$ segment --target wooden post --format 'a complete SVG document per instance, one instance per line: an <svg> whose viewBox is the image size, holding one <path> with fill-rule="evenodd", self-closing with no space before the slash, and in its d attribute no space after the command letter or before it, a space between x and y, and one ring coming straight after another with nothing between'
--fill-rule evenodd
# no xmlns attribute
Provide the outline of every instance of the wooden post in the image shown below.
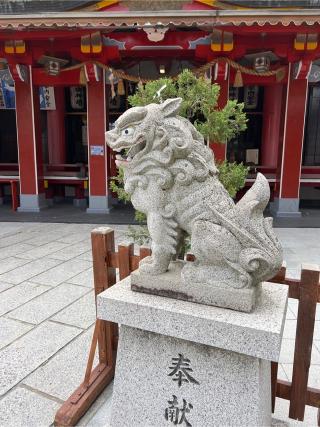
<svg viewBox="0 0 320 427"><path fill-rule="evenodd" d="M116 270L110 265L108 252L114 252L115 248L114 243L114 232L111 228L103 227L98 227L92 231L91 236L92 247L93 265L94 282L95 296L116 283ZM114 362L112 352L114 349L109 344L113 342L113 327L111 322L101 322L98 335L99 359L100 363L106 363L111 366Z"/></svg>
<svg viewBox="0 0 320 427"><path fill-rule="evenodd" d="M308 379L311 356L315 317L318 293L319 275L319 267L315 265L310 265L304 264L302 266L299 303L294 357L292 381L289 412L289 417L298 420L303 421L304 417L306 401Z"/></svg>
<svg viewBox="0 0 320 427"><path fill-rule="evenodd" d="M272 409L272 413L274 412L275 408L276 395L277 387L277 383L278 367L278 363L276 362L271 362L271 387Z"/></svg>
<svg viewBox="0 0 320 427"><path fill-rule="evenodd" d="M123 244L118 245L119 268L119 276L120 280L122 280L128 276L129 276L132 271L131 267L130 266L130 256L134 255L134 246L132 243L127 245Z"/></svg>
<svg viewBox="0 0 320 427"><path fill-rule="evenodd" d="M140 260L141 260L151 255L151 249L148 247L140 247Z"/></svg>

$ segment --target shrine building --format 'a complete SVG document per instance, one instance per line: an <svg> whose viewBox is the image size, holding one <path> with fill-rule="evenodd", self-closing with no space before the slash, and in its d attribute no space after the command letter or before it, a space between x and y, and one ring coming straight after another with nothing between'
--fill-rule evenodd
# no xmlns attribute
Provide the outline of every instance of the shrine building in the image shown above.
<svg viewBox="0 0 320 427"><path fill-rule="evenodd" d="M278 216L299 216L301 207L320 207L320 1L240 1L196 0L132 1L110 0L94 1L0 0L0 203L12 203L13 209L23 212L36 212L65 198L72 199L75 206L87 206L87 213L108 213L113 199L109 186L110 177L116 175L115 156L105 144L105 133L128 107L128 95L133 94L137 84L164 76L175 76L184 68L195 70L203 67L210 78L221 86L219 107L223 107L229 98L243 102L248 119L248 129L227 144L210 141L216 160L236 161L251 166L246 186L251 186L258 170L267 175L272 191L272 209Z"/></svg>

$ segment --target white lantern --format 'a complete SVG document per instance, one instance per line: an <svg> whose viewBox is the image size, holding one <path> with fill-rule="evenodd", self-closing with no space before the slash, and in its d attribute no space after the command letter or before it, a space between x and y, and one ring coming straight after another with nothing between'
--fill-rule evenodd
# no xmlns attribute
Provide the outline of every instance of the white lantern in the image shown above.
<svg viewBox="0 0 320 427"><path fill-rule="evenodd" d="M259 56L255 57L254 62L254 68L257 72L261 73L264 72L269 71L270 67L270 58L271 57L262 55L263 56Z"/></svg>

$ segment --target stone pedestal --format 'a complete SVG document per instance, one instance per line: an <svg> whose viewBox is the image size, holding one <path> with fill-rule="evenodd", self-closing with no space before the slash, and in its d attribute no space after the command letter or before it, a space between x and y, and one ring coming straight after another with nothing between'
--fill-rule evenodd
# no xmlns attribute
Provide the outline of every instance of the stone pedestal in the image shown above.
<svg viewBox="0 0 320 427"><path fill-rule="evenodd" d="M98 296L98 318L121 323L111 419L111 426L158 426L182 425L195 427L244 425L249 426L271 426L271 390L270 361L277 360L279 355L287 302L287 286L264 282L256 308L251 314L158 296L134 292L130 289L130 278L127 278Z"/></svg>
<svg viewBox="0 0 320 427"><path fill-rule="evenodd" d="M232 288L221 281L214 283L197 282L184 280L183 267L188 263L179 260L171 262L167 272L152 277L150 281L150 275L146 273L141 273L139 268L131 274L131 289L138 292L142 292L161 296L165 296L197 303L233 309L239 311L249 312L253 310L259 297L261 290L261 284L248 288Z"/></svg>

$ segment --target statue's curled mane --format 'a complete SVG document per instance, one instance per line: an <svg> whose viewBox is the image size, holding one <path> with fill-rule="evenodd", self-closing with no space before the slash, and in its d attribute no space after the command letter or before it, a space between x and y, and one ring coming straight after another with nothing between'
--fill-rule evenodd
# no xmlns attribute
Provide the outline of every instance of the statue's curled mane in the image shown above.
<svg viewBox="0 0 320 427"><path fill-rule="evenodd" d="M182 117L177 116L165 118L161 117L156 121L150 140L147 140L147 146L143 156L136 162L128 167L128 178L126 181L126 190L131 194L139 181L143 185L147 185L148 180L141 177L156 177L161 185L162 189L169 189L175 184L188 185L193 181L203 181L210 175L214 175L217 173L212 152L206 146L202 135L194 128L189 121ZM148 120L148 115L145 119L146 124Z"/></svg>

